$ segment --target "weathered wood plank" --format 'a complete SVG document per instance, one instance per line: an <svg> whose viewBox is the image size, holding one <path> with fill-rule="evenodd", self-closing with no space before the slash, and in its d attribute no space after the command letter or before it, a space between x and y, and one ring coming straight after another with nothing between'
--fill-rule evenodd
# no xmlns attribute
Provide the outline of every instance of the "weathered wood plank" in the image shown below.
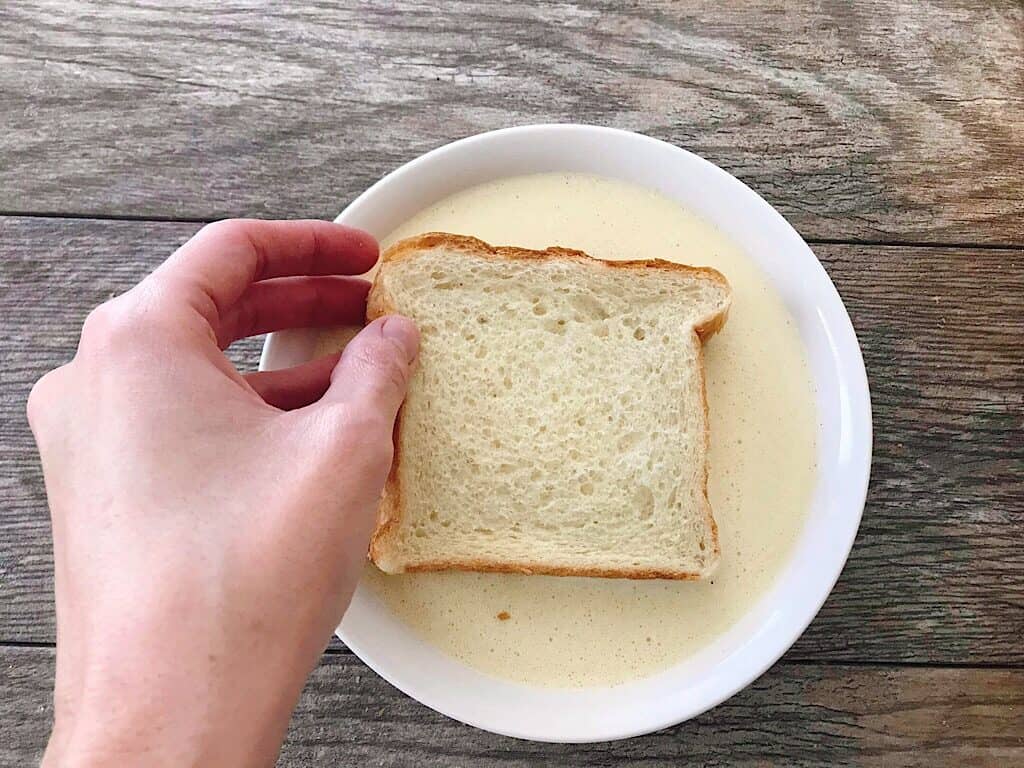
<svg viewBox="0 0 1024 768"><path fill-rule="evenodd" d="M874 399L876 437L872 485L860 535L841 580L819 617L790 654L790 659L877 660L923 662L1024 662L1024 443L1018 439L1024 417L1024 329L1020 303L1024 290L1024 251L821 246L817 250L846 300L864 348ZM90 307L133 284L195 230L196 225L0 217L0 314L4 332L0 338L0 493L4 534L0 539L0 640L52 640L51 559L44 491L35 451L23 414L23 402L34 379L73 355L79 323ZM254 365L257 345L249 341L236 358Z"/></svg>
<svg viewBox="0 0 1024 768"><path fill-rule="evenodd" d="M199 228L194 224L153 224L41 219L0 218L0 456L0 610L0 640L52 640L55 635L52 602L52 556L45 491L37 454L25 415L25 404L32 385L42 374L70 360L75 352L79 327L90 309L135 284ZM228 352L240 370L255 370L263 338L255 338L235 344Z"/></svg>
<svg viewBox="0 0 1024 768"><path fill-rule="evenodd" d="M644 764L650 766L698 765L711 766L828 766L854 764L861 766L1006 766L1024 763L1024 670L907 668L782 664L721 706L690 722L644 737L614 743L577 746L539 744L495 736L451 721L398 692L349 654L324 656L308 683L294 715L279 766L342 765L421 766L469 765L487 767ZM0 742L0 765L23 766L39 761L52 718L53 651L46 648L0 648L0 717L6 737Z"/></svg>
<svg viewBox="0 0 1024 768"><path fill-rule="evenodd" d="M829 2L796 6L774 0L753 3L589 2L547 5L468 0L437 6L410 0L380 4L322 2L251 7L244 2L152 4L13 0L0 9L0 210L207 218L238 214L330 217L367 185L405 160L457 137L508 125L552 121L590 122L638 130L692 149L742 178L779 208L808 237L1024 244L1024 8L1013 0L940 0L925 3Z"/></svg>
<svg viewBox="0 0 1024 768"><path fill-rule="evenodd" d="M860 532L845 571L824 609L790 654L850 659L879 658L907 661L942 660L1024 660L1024 644L1012 638L1024 636L1024 394L1024 252L816 246L816 251L843 297L859 336L869 377L874 415L872 479Z"/></svg>

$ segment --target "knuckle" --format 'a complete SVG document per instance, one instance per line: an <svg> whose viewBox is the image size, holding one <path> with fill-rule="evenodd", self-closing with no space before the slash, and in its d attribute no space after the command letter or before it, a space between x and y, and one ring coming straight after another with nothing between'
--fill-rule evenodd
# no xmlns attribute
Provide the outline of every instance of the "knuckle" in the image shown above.
<svg viewBox="0 0 1024 768"><path fill-rule="evenodd" d="M31 389L26 404L26 414L30 425L36 425L41 415L47 407L45 391L46 387L45 383L46 379L45 376L35 383Z"/></svg>
<svg viewBox="0 0 1024 768"><path fill-rule="evenodd" d="M371 382L378 389L385 389L399 393L404 394L408 387L410 375L410 368L405 359L405 353L397 343L389 340L383 340L378 343L361 347L358 352L359 360L362 366L372 377Z"/></svg>
<svg viewBox="0 0 1024 768"><path fill-rule="evenodd" d="M121 340L127 336L136 334L138 330L138 319L131 302L126 295L111 300L93 309L86 318L82 331L82 342L86 345L100 344L104 345L109 342Z"/></svg>
<svg viewBox="0 0 1024 768"><path fill-rule="evenodd" d="M221 236L233 237L237 236L244 231L245 221L241 219L229 219L219 220L205 224L197 234L204 237L210 236L223 237Z"/></svg>
<svg viewBox="0 0 1024 768"><path fill-rule="evenodd" d="M171 333L183 326L183 314L175 310L174 302L170 301L159 280L148 278L133 289L102 304L91 311L83 323L80 348L86 352L97 349L112 353L131 349L148 340Z"/></svg>
<svg viewBox="0 0 1024 768"><path fill-rule="evenodd" d="M221 247L229 247L240 245L251 248L262 258L261 250L259 246L259 239L254 236L254 232L259 226L259 220L236 218L230 218L216 221L204 225L192 239L199 241L204 241L209 245Z"/></svg>
<svg viewBox="0 0 1024 768"><path fill-rule="evenodd" d="M337 410L330 417L330 429L337 452L355 462L389 466L393 456L392 431L394 425L376 410L346 403L335 406Z"/></svg>
<svg viewBox="0 0 1024 768"><path fill-rule="evenodd" d="M389 445L393 427L393 423L378 411L372 409L353 407L350 411L346 427L352 439L357 443L379 448L385 445Z"/></svg>
<svg viewBox="0 0 1024 768"><path fill-rule="evenodd" d="M112 305L113 299L100 305L91 310L86 317L83 326L83 336L92 335L103 334L114 321L115 311Z"/></svg>
<svg viewBox="0 0 1024 768"><path fill-rule="evenodd" d="M383 437L376 435L370 439L363 441L357 450L357 463L371 469L386 469L391 466L394 455L394 450L390 435Z"/></svg>
<svg viewBox="0 0 1024 768"><path fill-rule="evenodd" d="M68 366L66 365L42 375L31 388L26 404L26 413L30 426L36 428L45 414L52 410L59 396L58 389Z"/></svg>
<svg viewBox="0 0 1024 768"><path fill-rule="evenodd" d="M360 463L372 467L391 467L394 451L390 436L383 438L379 435L375 435L370 438L361 441L357 449Z"/></svg>

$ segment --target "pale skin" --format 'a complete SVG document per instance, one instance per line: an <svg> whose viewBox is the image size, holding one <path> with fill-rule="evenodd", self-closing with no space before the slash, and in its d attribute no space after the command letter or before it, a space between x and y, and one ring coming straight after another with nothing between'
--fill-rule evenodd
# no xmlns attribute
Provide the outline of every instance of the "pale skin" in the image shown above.
<svg viewBox="0 0 1024 768"><path fill-rule="evenodd" d="M419 333L409 319L382 317L365 327L342 354L282 372L240 375L221 351L236 339L277 329L362 323L368 284L359 278L377 259L377 245L368 234L320 221L273 222L232 220L207 226L132 290L101 306L87 318L74 361L42 377L31 393L27 410L43 463L53 528L57 629L54 723L43 766L273 766L302 686L348 605L365 558L377 503L393 458L392 429L418 352Z"/></svg>

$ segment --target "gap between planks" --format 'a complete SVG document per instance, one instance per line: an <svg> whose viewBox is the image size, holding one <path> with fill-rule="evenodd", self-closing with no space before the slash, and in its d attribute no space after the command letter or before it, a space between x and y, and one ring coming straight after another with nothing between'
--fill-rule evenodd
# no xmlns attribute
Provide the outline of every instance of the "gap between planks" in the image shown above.
<svg viewBox="0 0 1024 768"><path fill-rule="evenodd" d="M829 238L800 235L810 245L833 245L875 247L991 250L1024 250L1024 243L979 243L958 241L882 240L855 238ZM84 220L146 223L177 223L208 224L220 219L212 218L117 214L108 214L50 211L34 211L0 210L0 218L30 218Z"/></svg>
<svg viewBox="0 0 1024 768"><path fill-rule="evenodd" d="M925 669L1001 670L1013 670L1024 669L1024 663L1000 663L918 662L860 659L842 659L790 658L785 656L776 662L774 666L808 666L831 667L882 668ZM0 640L0 649L13 648L56 649L56 643L49 641ZM352 655L351 650L344 646L331 645L323 650L322 655Z"/></svg>

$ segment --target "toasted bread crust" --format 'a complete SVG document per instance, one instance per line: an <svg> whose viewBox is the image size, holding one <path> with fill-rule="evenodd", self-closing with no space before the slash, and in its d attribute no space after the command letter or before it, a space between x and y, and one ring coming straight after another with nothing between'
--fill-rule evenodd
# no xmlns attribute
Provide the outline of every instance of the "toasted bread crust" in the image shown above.
<svg viewBox="0 0 1024 768"><path fill-rule="evenodd" d="M402 572L410 573L448 570L529 575L574 576L579 577L612 578L625 578L639 580L665 579L670 580L701 580L706 574L675 570L658 570L635 568L585 568L539 564L519 564L479 559L429 561L406 566Z"/></svg>
<svg viewBox="0 0 1024 768"><path fill-rule="evenodd" d="M729 289L728 281L721 273L711 267L694 267L660 259L620 260L607 260L593 257L582 251L554 246L543 250L534 250L510 246L493 246L475 237L439 232L429 232L402 240L390 247L381 255L380 264L395 262L410 257L418 251L442 246L454 250L461 250L486 258L520 260L551 260L574 261L592 265L596 262L604 266L616 269L655 269L687 274L716 282ZM727 306L723 311L698 320L695 324L695 329L702 341L711 337L724 325L729 311ZM372 319L386 313L380 312L371 317L371 308L368 299L367 320ZM372 301L379 281L375 280L369 297Z"/></svg>
<svg viewBox="0 0 1024 768"><path fill-rule="evenodd" d="M708 463L705 462L701 493L705 518L711 534L709 565L702 573L670 569L616 568L597 568L504 562L470 558L428 561L387 569L383 567L387 559L386 550L397 535L402 513L402 491L400 479L402 410L396 421L394 458L378 510L377 524L370 543L369 558L386 572L423 572L448 570L539 575L643 579L700 580L711 574L720 556L718 529L708 498ZM536 250L505 246L493 246L474 237L438 232L431 232L405 239L393 245L380 256L381 265L409 258L419 251L439 247L465 251L484 258L522 260L558 260L582 262L592 266L595 262L610 268L636 270L657 269L688 274L717 282L728 289L728 280L713 268L689 266L659 259L617 261L598 259L581 251L558 247ZM708 409L703 359L703 342L720 330L727 319L728 307L727 303L723 309L697 321L693 327L697 342L699 377L705 418L704 439L706 456L709 445ZM366 322L400 311L385 287L378 271L367 300Z"/></svg>
<svg viewBox="0 0 1024 768"><path fill-rule="evenodd" d="M401 461L401 444L402 424L404 407L400 407L396 419L394 431L392 463L378 508L376 524L369 546L369 557L375 563L379 564L383 555L382 550L384 543L397 534L397 527L400 521L401 499L401 485L399 481L399 469ZM366 321L369 322L379 317L397 312L393 300L379 280L375 279L367 301Z"/></svg>

